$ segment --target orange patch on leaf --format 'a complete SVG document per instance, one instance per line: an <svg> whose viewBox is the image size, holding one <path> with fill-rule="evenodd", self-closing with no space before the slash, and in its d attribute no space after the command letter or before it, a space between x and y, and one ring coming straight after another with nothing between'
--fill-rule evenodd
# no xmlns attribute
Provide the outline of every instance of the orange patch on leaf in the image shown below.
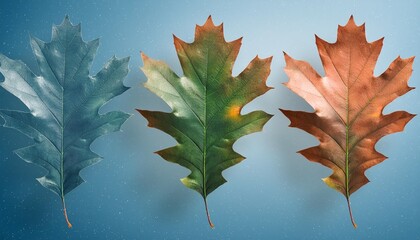
<svg viewBox="0 0 420 240"><path fill-rule="evenodd" d="M228 112L228 116L229 118L233 119L237 118L240 114L241 107L239 106L233 106L229 108Z"/></svg>

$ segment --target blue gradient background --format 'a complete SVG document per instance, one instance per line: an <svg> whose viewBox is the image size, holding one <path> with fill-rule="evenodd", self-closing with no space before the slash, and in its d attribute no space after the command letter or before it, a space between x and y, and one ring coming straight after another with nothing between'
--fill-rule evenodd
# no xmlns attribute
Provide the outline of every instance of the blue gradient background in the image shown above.
<svg viewBox="0 0 420 240"><path fill-rule="evenodd" d="M74 228L69 230L64 222L59 197L41 186L34 178L44 175L43 169L26 163L11 152L32 142L13 129L0 128L0 239L338 239L420 239L420 182L419 178L420 160L418 156L420 120L416 117L407 126L405 132L386 137L378 143L377 148L390 159L366 172L371 182L352 196L352 206L359 228L355 231L350 222L344 197L324 184L320 178L330 175L330 170L318 164L311 163L294 152L318 143L314 138L300 130L287 127L289 123L277 108L312 111L308 104L280 84L288 80L283 71L284 63L282 51L287 51L293 58L308 60L322 75L323 71L316 49L314 34L330 42L336 41L337 24L344 25L352 13L358 25L365 22L369 42L385 36L384 46L374 74L381 74L398 55L405 57L420 55L420 1L297 1L192 0L104 1L0 1L0 51L13 59L21 59L31 68L38 72L29 44L29 33L45 41L50 41L52 24L59 24L67 13L74 24L82 23L83 38L88 41L100 36L101 42L91 73L96 73L113 54L119 57L131 56L130 72L125 82L131 89L108 104L102 111L121 110L134 114L123 126L123 131L102 137L93 143L93 150L105 157L104 161L81 172L86 182L67 196L68 212ZM169 110L168 106L140 85L147 79L138 69L142 64L138 51L143 51L152 58L164 60L177 72L181 71L173 44L172 33L189 42L193 40L195 24L203 24L211 13L216 24L224 22L226 39L231 40L244 36L241 52L233 70L236 76L256 54L262 57L274 56L268 84L276 88L245 107L244 112L261 109L275 115L267 124L262 132L243 137L233 147L248 159L224 172L227 182L208 197L209 206L216 228L212 231L207 224L201 195L181 185L179 179L189 174L186 169L163 160L152 152L175 144L174 140L160 131L146 127L146 120L134 111L134 108ZM403 109L413 113L419 113L419 90L415 90L388 105L385 112ZM0 108L26 110L22 103L4 90L0 88ZM410 85L417 86L420 80L419 63L416 59Z"/></svg>

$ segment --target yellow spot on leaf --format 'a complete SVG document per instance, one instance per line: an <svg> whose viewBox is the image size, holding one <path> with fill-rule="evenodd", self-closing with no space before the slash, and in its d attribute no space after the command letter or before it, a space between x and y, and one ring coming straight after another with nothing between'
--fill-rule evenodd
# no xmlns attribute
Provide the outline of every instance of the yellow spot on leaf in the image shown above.
<svg viewBox="0 0 420 240"><path fill-rule="evenodd" d="M237 106L233 106L229 108L228 113L228 117L232 119L235 119L239 117L240 113L241 107Z"/></svg>
<svg viewBox="0 0 420 240"><path fill-rule="evenodd" d="M343 193L343 191L342 187L341 187L338 185L337 184L334 180L329 177L325 178L322 178L322 179L324 182L325 183L330 187L338 191L339 192Z"/></svg>

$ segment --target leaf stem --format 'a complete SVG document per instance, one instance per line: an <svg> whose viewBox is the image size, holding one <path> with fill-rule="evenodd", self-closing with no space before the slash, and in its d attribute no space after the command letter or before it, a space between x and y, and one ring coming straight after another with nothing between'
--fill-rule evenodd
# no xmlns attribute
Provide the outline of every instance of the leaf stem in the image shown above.
<svg viewBox="0 0 420 240"><path fill-rule="evenodd" d="M214 225L211 220L210 215L208 210L207 201L208 200L204 199L205 208L208 222L211 228L214 229L215 226Z"/></svg>
<svg viewBox="0 0 420 240"><path fill-rule="evenodd" d="M350 216L351 221L355 229L356 227L357 229L357 224L355 222L353 217L350 203L350 200L347 196L346 201L347 199L348 208Z"/></svg>
<svg viewBox="0 0 420 240"><path fill-rule="evenodd" d="M68 218L66 207L65 200L66 199L62 198L63 209L63 213L67 224L68 226L68 228L72 228L72 224L70 222Z"/></svg>

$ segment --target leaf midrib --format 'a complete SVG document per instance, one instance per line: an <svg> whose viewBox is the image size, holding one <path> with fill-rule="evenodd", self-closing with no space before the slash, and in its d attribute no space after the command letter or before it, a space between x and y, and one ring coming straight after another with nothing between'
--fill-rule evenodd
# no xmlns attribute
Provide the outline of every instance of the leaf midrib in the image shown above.
<svg viewBox="0 0 420 240"><path fill-rule="evenodd" d="M208 95L207 97L208 78L209 58L209 50L210 49L206 48L206 69L205 73L206 73L205 79L204 94L204 120L203 137L204 135L203 144L203 187L204 199L208 198L207 197L207 174L206 170L207 150L207 101Z"/></svg>
<svg viewBox="0 0 420 240"><path fill-rule="evenodd" d="M65 76L67 67L67 63L66 58L68 49L68 45L66 45L65 48L63 64L64 66L63 75L62 80L63 78L62 88L62 92L61 111L62 109L61 115L63 119L62 118L62 123L63 125L59 124L59 125L61 129L61 143L60 160L60 164L61 170L60 174L61 192L61 196L63 204L63 208L65 209L64 190L64 142L64 106L65 86ZM67 36L68 32L66 27L65 34L67 38ZM72 42L75 36L75 34L70 42L71 43ZM61 41L59 41L59 44L62 45Z"/></svg>
<svg viewBox="0 0 420 240"><path fill-rule="evenodd" d="M190 57L185 49L182 44L180 44L189 62L193 69L195 74L199 80L203 85L204 89L204 119L203 123L197 115L196 116L198 120L199 120L202 125L203 129L203 149L202 153L203 169L203 173L202 171L203 177L203 197L205 201L207 196L206 181L207 183L206 174L206 154L207 148L206 150L207 132L206 126L207 114L207 81L204 83L203 79L199 76L198 72L193 63ZM208 54L209 50L207 47L206 52L206 78L208 74ZM190 107L191 111L195 113L189 105L182 96L181 96L185 103Z"/></svg>

